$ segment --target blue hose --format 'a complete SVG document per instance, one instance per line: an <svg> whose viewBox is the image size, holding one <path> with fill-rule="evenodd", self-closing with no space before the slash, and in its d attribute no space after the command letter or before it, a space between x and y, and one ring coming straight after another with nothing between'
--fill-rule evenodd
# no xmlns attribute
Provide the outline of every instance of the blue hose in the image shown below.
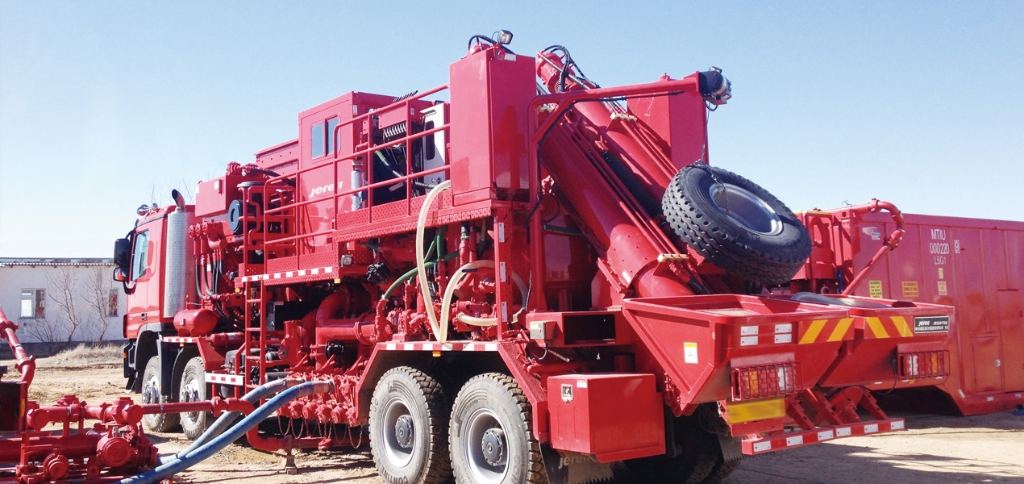
<svg viewBox="0 0 1024 484"><path fill-rule="evenodd" d="M329 381L305 382L285 391L268 401L224 433L190 452L184 457L179 458L138 475L121 480L119 484L153 484L185 470L215 454L241 437L285 404L297 398L313 394L333 391L333 382Z"/></svg>
<svg viewBox="0 0 1024 484"><path fill-rule="evenodd" d="M165 464L184 457L211 439L224 431L242 412L225 412L199 437L185 449L173 455L159 457L159 464ZM252 390L240 399L257 406L259 401L272 395L303 382L299 379L282 379L269 382Z"/></svg>

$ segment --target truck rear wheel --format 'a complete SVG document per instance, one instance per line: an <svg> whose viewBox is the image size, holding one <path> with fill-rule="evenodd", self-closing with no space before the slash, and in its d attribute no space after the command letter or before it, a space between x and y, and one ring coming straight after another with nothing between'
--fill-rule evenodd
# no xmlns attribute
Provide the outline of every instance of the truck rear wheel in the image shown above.
<svg viewBox="0 0 1024 484"><path fill-rule="evenodd" d="M386 372L377 383L371 402L369 419L370 443L374 462L382 481L393 484L439 484L448 481L451 475L451 465L445 438L447 431L447 420L450 407L442 386L429 375L410 367L397 367Z"/></svg>
<svg viewBox="0 0 1024 484"><path fill-rule="evenodd" d="M702 428L695 415L673 419L676 448L674 457L664 455L625 461L626 466L640 481L649 484L696 484L701 483L712 474L721 455L720 445L717 437Z"/></svg>
<svg viewBox="0 0 1024 484"><path fill-rule="evenodd" d="M141 404L156 404L174 402L173 397L166 397L161 395L160 376L161 372L160 359L157 355L148 360L143 373L141 399ZM143 416L143 423L147 431L158 432L167 432L179 424L179 414L148 414Z"/></svg>
<svg viewBox="0 0 1024 484"><path fill-rule="evenodd" d="M183 371L179 388L179 402L209 401L209 387L205 381L205 372L202 358L197 356L189 360ZM208 412L184 412L179 414L183 432L189 440L194 440L204 433L212 422L212 415Z"/></svg>
<svg viewBox="0 0 1024 484"><path fill-rule="evenodd" d="M453 405L450 432L450 441L453 471L457 482L483 484L513 484L542 483L546 481L540 447L531 430L532 421L530 404L513 377L496 373L478 375L471 379L462 387Z"/></svg>
<svg viewBox="0 0 1024 484"><path fill-rule="evenodd" d="M811 241L806 229L789 208L762 187L736 174L720 168L700 164L686 167L678 172L669 185L662 200L663 210L674 232L697 252L728 273L753 282L764 284L786 284L802 266L810 254Z"/></svg>

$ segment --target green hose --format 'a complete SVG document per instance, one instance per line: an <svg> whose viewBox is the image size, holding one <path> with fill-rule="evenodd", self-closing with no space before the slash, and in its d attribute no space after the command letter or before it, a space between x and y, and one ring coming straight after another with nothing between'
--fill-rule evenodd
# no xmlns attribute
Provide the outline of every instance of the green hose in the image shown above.
<svg viewBox="0 0 1024 484"><path fill-rule="evenodd" d="M400 286L411 278L417 275L418 271L418 268L413 268L398 278L385 292L382 297L383 300L387 300ZM454 251L442 257L443 262L444 261L450 260L458 255L458 251ZM424 264L425 268L433 267L436 263L436 261L429 261Z"/></svg>

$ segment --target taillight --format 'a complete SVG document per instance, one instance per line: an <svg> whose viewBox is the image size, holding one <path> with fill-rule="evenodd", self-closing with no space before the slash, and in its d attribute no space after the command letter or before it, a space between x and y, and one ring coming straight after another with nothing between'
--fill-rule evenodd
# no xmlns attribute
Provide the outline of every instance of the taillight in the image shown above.
<svg viewBox="0 0 1024 484"><path fill-rule="evenodd" d="M934 378L949 376L949 371L948 352L943 350L937 351L929 351L898 354L898 371L900 379Z"/></svg>
<svg viewBox="0 0 1024 484"><path fill-rule="evenodd" d="M734 368L731 375L732 383L732 396L734 401L763 398L787 394L797 391L796 384L796 365L792 363L781 363L783 364L768 365L739 368Z"/></svg>

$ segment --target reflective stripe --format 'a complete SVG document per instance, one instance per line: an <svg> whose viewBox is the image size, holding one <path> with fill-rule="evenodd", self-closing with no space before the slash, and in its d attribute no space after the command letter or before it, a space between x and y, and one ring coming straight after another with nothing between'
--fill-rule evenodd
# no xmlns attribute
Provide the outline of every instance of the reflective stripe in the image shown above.
<svg viewBox="0 0 1024 484"><path fill-rule="evenodd" d="M878 338L888 338L889 336L879 318L875 317L866 317L866 321L875 337Z"/></svg>
<svg viewBox="0 0 1024 484"><path fill-rule="evenodd" d="M892 316L891 319L901 337L910 337L915 335L907 323L904 317L900 316Z"/></svg>
<svg viewBox="0 0 1024 484"><path fill-rule="evenodd" d="M813 343L816 339L826 324L828 320L814 320L811 324L807 331L800 340L799 344L804 344Z"/></svg>
<svg viewBox="0 0 1024 484"><path fill-rule="evenodd" d="M839 321L837 326L827 340L829 342L839 341L843 339L847 332L853 321L853 318L844 318Z"/></svg>

